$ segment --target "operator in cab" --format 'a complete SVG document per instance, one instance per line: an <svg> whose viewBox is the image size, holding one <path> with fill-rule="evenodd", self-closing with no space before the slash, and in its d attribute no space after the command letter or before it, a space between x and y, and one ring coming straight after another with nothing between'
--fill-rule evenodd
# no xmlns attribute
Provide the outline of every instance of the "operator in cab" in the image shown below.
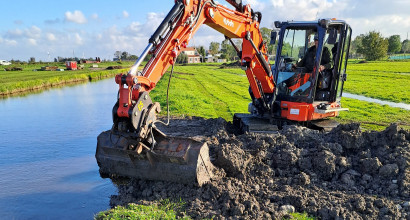
<svg viewBox="0 0 410 220"><path fill-rule="evenodd" d="M313 70L314 64L316 57L316 52L318 45L318 36L317 32L314 36L314 46L310 47L303 58L293 66L294 68L299 67L305 67L306 71L306 72L311 73ZM327 47L323 47L322 58L320 63L319 72L322 72L323 70L330 69L332 65L331 62L332 62L330 53L328 48Z"/></svg>

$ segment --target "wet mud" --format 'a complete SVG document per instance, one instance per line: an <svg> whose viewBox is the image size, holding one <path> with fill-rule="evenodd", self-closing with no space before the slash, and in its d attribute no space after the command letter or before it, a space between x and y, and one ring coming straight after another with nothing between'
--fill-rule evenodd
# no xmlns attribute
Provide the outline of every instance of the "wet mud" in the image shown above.
<svg viewBox="0 0 410 220"><path fill-rule="evenodd" d="M211 160L215 167L213 180L201 187L158 181L134 180L118 185L118 195L111 195L111 206L124 205L128 203L147 204L155 203L159 200L167 198L186 201L185 214L194 218L237 219L279 219L287 216L289 212L305 212L309 215L323 219L410 219L410 158L409 131L404 130L394 124L380 132L362 132L359 124L349 124L341 125L327 133L296 126L289 126L275 134L239 134L231 124L222 119L184 118L186 119L172 119L169 127L161 126L161 130L170 135L177 136L189 136L196 140L206 142L210 149Z"/></svg>

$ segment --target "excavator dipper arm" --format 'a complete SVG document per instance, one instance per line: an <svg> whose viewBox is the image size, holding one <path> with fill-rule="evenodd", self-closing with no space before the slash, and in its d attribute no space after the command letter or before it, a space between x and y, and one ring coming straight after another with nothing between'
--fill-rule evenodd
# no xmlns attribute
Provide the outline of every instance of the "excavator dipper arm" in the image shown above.
<svg viewBox="0 0 410 220"><path fill-rule="evenodd" d="M254 96L258 99L262 97L263 93L273 94L275 87L269 64L267 62L267 57L262 54L267 54L267 50L263 42L259 28L258 13L253 13L249 5L244 6L236 1L227 1L237 9L243 9L240 11L236 11L229 9L210 0L195 0L191 2L187 0L183 1L177 0L174 6L159 27L151 37L148 45L138 60L133 66L129 72L128 80L117 80L117 83L127 82L134 90L128 89L127 92L132 92L131 96L125 92L120 94L120 103L117 113L119 117L130 117L129 110L132 106L132 100L137 100L140 92L152 90L167 70L175 61L182 49L186 47L193 36L203 23L220 32L228 38L239 38L243 40L241 58L246 69L246 73ZM148 53L153 56L148 62L143 70L137 74L138 67Z"/></svg>
<svg viewBox="0 0 410 220"><path fill-rule="evenodd" d="M267 50L259 29L261 14L253 12L250 5L243 6L240 0L227 0L235 9L235 11L218 4L211 0L176 0L175 4L158 28L149 40L149 44L127 74L119 74L114 78L119 87L118 100L113 109L113 129L109 132L102 133L98 138L96 158L102 174L136 177L145 179L166 180L185 182L191 182L194 178L200 185L212 178L211 167L206 144L200 144L190 139L172 138L166 136L155 127L156 115L160 110L159 103L153 103L149 94L167 70L173 64L183 48L186 48L190 41L201 25L205 24L223 34L227 39L236 38L242 39L241 62L248 78L253 97L266 110L273 101L266 98L268 95L272 99L275 92L275 85L266 56ZM139 66L148 54L152 54L150 59L141 72L137 71Z"/></svg>

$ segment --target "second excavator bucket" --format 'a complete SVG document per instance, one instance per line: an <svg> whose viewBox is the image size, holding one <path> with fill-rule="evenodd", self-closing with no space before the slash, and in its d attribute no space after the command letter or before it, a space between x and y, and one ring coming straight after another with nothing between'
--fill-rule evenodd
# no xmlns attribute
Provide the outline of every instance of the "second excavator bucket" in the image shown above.
<svg viewBox="0 0 410 220"><path fill-rule="evenodd" d="M98 137L96 155L97 162L100 168L100 172L101 176L118 177L129 177L138 179L168 181L201 186L211 180L213 167L209 157L209 150L207 144L203 143L187 138L175 137L171 137L164 135L157 135L156 140L156 144L152 150L147 150L147 147L140 148L143 144L136 141L137 140L128 134L110 130L101 133Z"/></svg>

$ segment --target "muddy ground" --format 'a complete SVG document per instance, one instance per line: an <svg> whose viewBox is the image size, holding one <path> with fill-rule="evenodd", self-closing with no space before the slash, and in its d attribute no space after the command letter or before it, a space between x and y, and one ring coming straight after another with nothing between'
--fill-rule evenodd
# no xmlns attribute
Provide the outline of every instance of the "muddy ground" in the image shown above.
<svg viewBox="0 0 410 220"><path fill-rule="evenodd" d="M246 134L238 135L233 126L222 119L186 118L188 119L173 119L169 127L160 127L165 133L183 137L188 134L195 139L206 142L209 146L211 159L215 167L215 177L211 182L200 188L176 183L132 180L127 184L119 186L119 193L111 197L111 206L122 205L132 202L140 204L148 204L167 198L179 200L180 198L186 202L185 213L193 218L238 219L279 219L287 216L287 211L304 212L321 219L410 219L410 160L409 131L402 130L395 124L380 132L362 132L359 124L351 124L341 125L330 132L325 133L296 126L289 126L275 134Z"/></svg>

